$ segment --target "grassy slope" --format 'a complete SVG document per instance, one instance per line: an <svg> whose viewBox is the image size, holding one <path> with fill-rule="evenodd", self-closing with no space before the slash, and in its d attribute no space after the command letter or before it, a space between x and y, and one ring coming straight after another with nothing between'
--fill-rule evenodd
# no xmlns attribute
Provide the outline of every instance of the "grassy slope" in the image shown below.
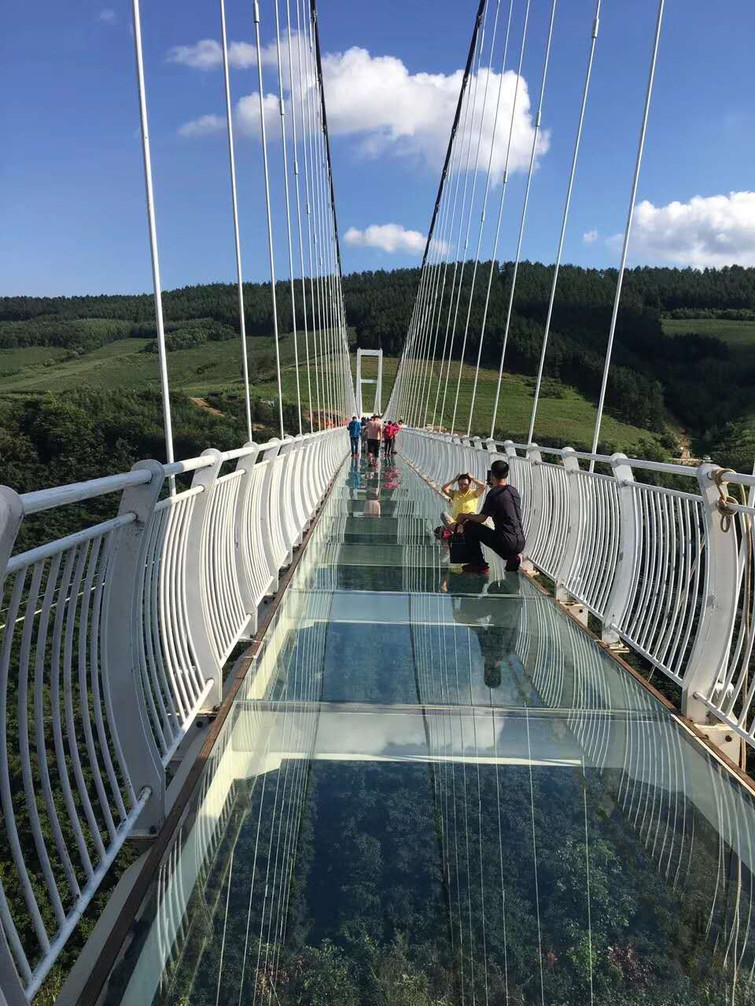
<svg viewBox="0 0 755 1006"><path fill-rule="evenodd" d="M0 381L0 393L21 392L66 391L85 385L102 389L127 387L134 390L158 387L157 355L141 351L150 340L129 338L111 343L81 357L64 361L53 367L32 367ZM240 339L223 342L211 342L169 354L168 362L171 388L199 395L209 390L242 384ZM274 343L271 337L249 340L251 364L262 362L265 376L274 368ZM287 366L293 358L292 338L286 336L281 343L282 362ZM25 350L0 350L0 374L4 372L3 359L6 353L15 354L17 360L23 353L40 353L39 349Z"/></svg>
<svg viewBox="0 0 755 1006"><path fill-rule="evenodd" d="M712 319L663 319L663 326L664 332L669 335L680 335L688 333L694 333L718 338L733 347L743 347L755 351L755 322L747 321L736 321Z"/></svg>
<svg viewBox="0 0 755 1006"><path fill-rule="evenodd" d="M63 392L80 387L145 389L158 387L157 356L141 351L147 340L129 338L114 342L84 356L69 360L59 360L65 351L32 349L20 350L0 350L0 394ZM168 364L172 389L198 398L219 390L241 390L240 340L210 343L169 354ZM588 445L591 441L595 412L593 405L569 387L561 387L562 397L541 399L535 438L544 443ZM527 432L532 401L531 381L516 375L504 375L496 431L521 439ZM274 373L274 344L271 338L249 339L253 395L270 400L278 397ZM481 371L471 432L485 436L489 433L497 376L494 371ZM613 447L629 450L656 438L648 432L606 416L602 439ZM296 402L296 380L292 337L286 336L281 342L284 400ZM465 366L462 374L456 428L466 431L471 399L473 369ZM451 427L458 364L452 366L443 425ZM395 378L397 359L384 359L384 404L386 403ZM307 401L306 371L302 366L300 375L303 397ZM316 404L316 381L312 374L313 404ZM431 389L430 403L434 402L437 378ZM60 362L44 364L57 358ZM432 405L427 419L432 418Z"/></svg>
<svg viewBox="0 0 755 1006"><path fill-rule="evenodd" d="M680 335L691 332L696 334L718 338L727 344L732 358L740 362L744 366L748 366L755 362L755 322L712 319L663 319L663 331L670 335ZM751 421L755 421L755 403L746 417Z"/></svg>
<svg viewBox="0 0 755 1006"><path fill-rule="evenodd" d="M596 412L594 405L570 387L560 386L562 398L541 398L534 438L543 444L570 444L591 445ZM525 439L529 426L533 397L532 381L522 376L504 374L496 426L496 432L519 439ZM489 436L498 372L481 369L471 430L473 435ZM647 431L605 416L600 439L614 448L628 451L649 441L657 443L657 437ZM462 373L455 429L464 433L468 424L475 368L464 366ZM451 428L458 371L458 361L452 365L442 425ZM387 402L395 379L397 358L384 358L383 379L383 407ZM294 398L294 374L290 372L284 376L284 396ZM428 422L431 421L437 386L437 375L431 386ZM263 397L272 398L275 394L274 384L267 383L259 389ZM441 387L438 410L444 393ZM368 385L363 392L368 394Z"/></svg>
<svg viewBox="0 0 755 1006"><path fill-rule="evenodd" d="M69 354L69 350L52 347L31 347L29 348L0 350L0 380L5 386L5 379L17 374L24 372L28 374L35 367L42 369L47 365L62 360Z"/></svg>

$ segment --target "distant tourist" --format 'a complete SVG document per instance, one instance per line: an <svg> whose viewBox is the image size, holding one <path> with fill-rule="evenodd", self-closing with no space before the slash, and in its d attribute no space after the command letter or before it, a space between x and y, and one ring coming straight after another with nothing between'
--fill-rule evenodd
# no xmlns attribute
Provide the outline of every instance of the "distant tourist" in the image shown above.
<svg viewBox="0 0 755 1006"><path fill-rule="evenodd" d="M351 452L352 456L359 456L362 427L362 423L355 414L348 425L348 430L351 443Z"/></svg>
<svg viewBox="0 0 755 1006"><path fill-rule="evenodd" d="M373 415L367 425L367 447L370 464L376 464L379 455L382 427L381 421L379 416Z"/></svg>
<svg viewBox="0 0 755 1006"><path fill-rule="evenodd" d="M383 426L383 441L385 454L387 458L393 455L395 447L395 438L400 426L395 421L391 420Z"/></svg>
<svg viewBox="0 0 755 1006"><path fill-rule="evenodd" d="M509 464L501 459L492 463L490 471L491 488L486 497L479 514L461 513L458 520L463 525L469 560L463 568L465 572L487 574L489 567L484 557L481 545L485 544L506 561L506 570L510 572L518 570L520 563L520 554L524 547L525 541L521 515L521 501L518 491L508 484ZM489 516L493 518L494 528L487 527L484 523Z"/></svg>

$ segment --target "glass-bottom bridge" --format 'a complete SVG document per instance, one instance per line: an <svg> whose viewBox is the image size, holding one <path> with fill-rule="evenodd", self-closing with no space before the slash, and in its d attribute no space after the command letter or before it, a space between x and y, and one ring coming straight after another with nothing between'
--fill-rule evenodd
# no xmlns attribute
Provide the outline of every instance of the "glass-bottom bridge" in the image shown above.
<svg viewBox="0 0 755 1006"><path fill-rule="evenodd" d="M753 1002L753 807L750 792L644 686L522 574L505 574L494 564L487 580L451 567L433 535L442 501L414 471L398 458L371 470L364 461L345 465L332 490L165 857L132 938L110 979L105 1001L139 1004L452 1004L689 1006Z"/></svg>

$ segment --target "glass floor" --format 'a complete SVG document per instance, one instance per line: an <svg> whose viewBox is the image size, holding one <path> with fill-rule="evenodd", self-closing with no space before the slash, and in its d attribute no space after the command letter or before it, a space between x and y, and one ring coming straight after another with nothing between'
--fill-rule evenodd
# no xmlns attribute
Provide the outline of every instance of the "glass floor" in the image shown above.
<svg viewBox="0 0 755 1006"><path fill-rule="evenodd" d="M342 471L205 769L126 953L111 978L105 1002L137 1004L310 1004L390 1006L586 1006L691 1006L755 1003L755 919L753 915L754 804L748 791L634 679L525 578L493 567L487 580L457 571L431 533L439 522L440 498L399 459L371 471L359 461Z"/></svg>

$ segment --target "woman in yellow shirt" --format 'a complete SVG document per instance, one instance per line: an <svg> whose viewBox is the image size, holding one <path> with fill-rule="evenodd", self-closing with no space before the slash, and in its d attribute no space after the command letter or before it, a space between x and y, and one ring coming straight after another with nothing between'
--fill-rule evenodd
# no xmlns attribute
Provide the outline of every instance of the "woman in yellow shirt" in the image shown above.
<svg viewBox="0 0 755 1006"><path fill-rule="evenodd" d="M444 526L449 529L452 533L462 528L457 522L460 514L477 514L478 500L485 492L487 488L486 484L476 479L469 473L463 473L458 475L443 486L440 491L451 502L451 512L443 511L440 516ZM454 489L455 484L458 488Z"/></svg>

